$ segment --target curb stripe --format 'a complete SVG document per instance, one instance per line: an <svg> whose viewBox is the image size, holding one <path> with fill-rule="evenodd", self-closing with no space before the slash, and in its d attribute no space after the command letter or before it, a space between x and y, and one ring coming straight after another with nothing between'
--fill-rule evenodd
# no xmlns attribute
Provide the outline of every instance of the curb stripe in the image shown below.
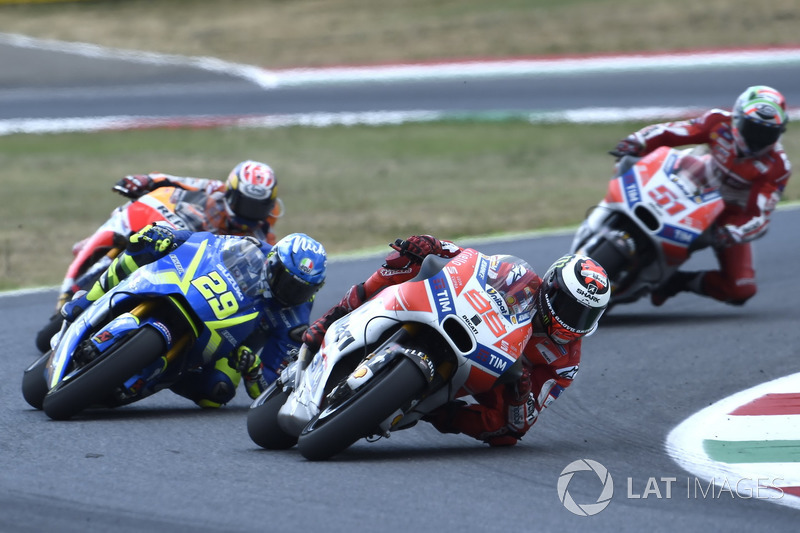
<svg viewBox="0 0 800 533"><path fill-rule="evenodd" d="M754 416L763 415L767 416L778 415L793 415L800 414L800 393L772 393L761 397L732 411L730 414L737 416Z"/></svg>
<svg viewBox="0 0 800 533"><path fill-rule="evenodd" d="M712 460L730 464L755 463L800 462L800 440L735 441L724 441L705 439L702 447Z"/></svg>
<svg viewBox="0 0 800 533"><path fill-rule="evenodd" d="M669 434L665 443L665 450L677 464L698 478L720 484L726 480L734 485L742 494L762 488L771 488L780 492L777 497L761 498L771 503L800 509L800 415L792 414L750 415L732 414L757 409L766 405L780 405L782 399L791 404L800 392L800 372L759 384L722 399L698 411L675 427Z"/></svg>
<svg viewBox="0 0 800 533"><path fill-rule="evenodd" d="M788 486L786 487L780 487L780 488L784 493L799 497L800 497L800 486Z"/></svg>

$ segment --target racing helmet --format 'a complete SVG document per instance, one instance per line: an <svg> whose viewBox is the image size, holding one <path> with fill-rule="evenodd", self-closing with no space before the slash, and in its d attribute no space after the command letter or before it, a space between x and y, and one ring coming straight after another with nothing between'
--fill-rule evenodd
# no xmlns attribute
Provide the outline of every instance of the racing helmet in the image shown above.
<svg viewBox="0 0 800 533"><path fill-rule="evenodd" d="M609 279L603 267L586 255L573 254L562 257L552 264L543 277L537 292L537 306L547 334L557 344L565 344L592 333L596 330L598 322L609 302L611 292Z"/></svg>
<svg viewBox="0 0 800 533"><path fill-rule="evenodd" d="M226 190L224 196L225 209L233 225L246 229L251 226L255 226L268 217L275 206L277 195L277 181L273 170L269 165L256 161L248 160L240 163L231 171L226 181Z"/></svg>
<svg viewBox="0 0 800 533"><path fill-rule="evenodd" d="M309 301L324 284L326 274L327 258L325 249L319 242L302 233L293 233L279 240L267 255L265 266L265 277L272 296L285 306L290 307Z"/></svg>
<svg viewBox="0 0 800 533"><path fill-rule="evenodd" d="M753 86L748 88L737 98L732 111L732 132L736 146L743 155L754 155L771 148L785 131L788 120L785 100L782 94L773 88L766 86Z"/></svg>

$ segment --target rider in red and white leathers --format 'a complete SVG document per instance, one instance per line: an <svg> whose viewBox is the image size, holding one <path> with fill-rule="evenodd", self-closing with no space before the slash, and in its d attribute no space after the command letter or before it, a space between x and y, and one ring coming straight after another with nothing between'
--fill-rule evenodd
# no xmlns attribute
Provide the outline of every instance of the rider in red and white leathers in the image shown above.
<svg viewBox="0 0 800 533"><path fill-rule="evenodd" d="M732 304L742 305L757 292L750 242L766 233L771 214L779 200L791 174L791 165L779 141L788 120L784 97L777 90L764 86L752 86L739 96L731 112L713 109L694 119L648 126L620 141L612 154L620 155L643 156L662 146L674 147L693 144L706 144L710 150L714 169L725 205L724 210L717 220L712 242L720 270L701 272L678 272L651 294L652 304L659 305L681 291L689 291Z"/></svg>
<svg viewBox="0 0 800 533"><path fill-rule="evenodd" d="M610 297L608 277L602 267L586 256L569 255L556 261L542 279L532 272L530 285L536 294L533 333L524 350L524 371L519 381L474 396L475 403L452 401L424 419L444 433L463 433L494 446L514 445L533 425L541 412L571 384L579 368L582 336L593 333ZM364 282L351 287L341 301L310 326L303 335L303 341L313 353L322 345L326 329L335 321L358 307L386 287L409 280L416 275L425 256L432 254L447 258L453 257L461 252L461 248L448 241L440 241L429 234L396 241L382 267ZM584 296L587 292L593 295L590 299Z"/></svg>

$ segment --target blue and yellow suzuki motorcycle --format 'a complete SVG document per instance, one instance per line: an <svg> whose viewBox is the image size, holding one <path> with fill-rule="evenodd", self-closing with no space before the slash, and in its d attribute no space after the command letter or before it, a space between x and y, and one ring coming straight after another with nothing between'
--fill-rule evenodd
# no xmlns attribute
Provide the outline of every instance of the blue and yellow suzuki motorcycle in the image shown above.
<svg viewBox="0 0 800 533"><path fill-rule="evenodd" d="M88 408L113 408L137 401L174 384L185 374L228 353L257 327L263 280L261 276L265 256L254 239L196 233L173 252L154 262L140 268L99 299L71 324L66 324L51 340L51 349L25 370L22 385L23 396L29 404L57 420L69 419Z"/></svg>

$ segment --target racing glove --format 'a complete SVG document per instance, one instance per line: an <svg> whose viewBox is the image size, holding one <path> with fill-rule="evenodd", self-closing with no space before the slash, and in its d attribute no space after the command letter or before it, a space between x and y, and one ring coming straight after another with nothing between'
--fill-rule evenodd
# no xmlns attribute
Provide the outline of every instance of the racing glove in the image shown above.
<svg viewBox="0 0 800 533"><path fill-rule="evenodd" d="M522 376L514 383L506 386L503 396L507 409L507 426L509 434L517 438L521 438L531 427L538 413L536 409L536 401L532 392L532 385L530 373L527 368L523 368Z"/></svg>
<svg viewBox="0 0 800 533"><path fill-rule="evenodd" d="M127 251L129 255L134 256L143 252L153 252L162 254L169 251L175 247L174 234L172 230L166 227L151 224L130 236Z"/></svg>
<svg viewBox="0 0 800 533"><path fill-rule="evenodd" d="M632 134L619 142L613 150L609 151L610 154L618 158L628 155L633 156L639 156L645 147L643 140L636 134Z"/></svg>
<svg viewBox="0 0 800 533"><path fill-rule="evenodd" d="M440 255L442 252L442 246L440 241L434 237L429 235L423 235L419 236L415 235L410 237L406 240L398 239L394 243L389 245L398 253L389 255L386 262L388 267L393 268L405 268L409 263L421 264L424 258L428 255L433 254Z"/></svg>
<svg viewBox="0 0 800 533"><path fill-rule="evenodd" d="M140 174L136 175L130 175L126 176L116 183L112 188L112 190L132 199L136 199L140 197L153 189L154 180L148 174Z"/></svg>
<svg viewBox="0 0 800 533"><path fill-rule="evenodd" d="M385 259L384 267L391 270L404 270L421 264L425 257L431 254L446 258L454 257L460 253L460 248L450 241L441 241L430 235L423 235L419 236L415 235L410 237L406 240L398 239L390 245L394 250Z"/></svg>
<svg viewBox="0 0 800 533"><path fill-rule="evenodd" d="M326 332L332 323L362 305L366 299L366 295L363 282L351 287L339 303L326 312L323 316L316 320L303 334L302 340L307 346L312 353L318 351L323 341Z"/></svg>
<svg viewBox="0 0 800 533"><path fill-rule="evenodd" d="M237 362L235 368L242 376L245 388L250 398L255 399L269 386L263 374L263 365L259 356L246 346L240 346L236 352Z"/></svg>

